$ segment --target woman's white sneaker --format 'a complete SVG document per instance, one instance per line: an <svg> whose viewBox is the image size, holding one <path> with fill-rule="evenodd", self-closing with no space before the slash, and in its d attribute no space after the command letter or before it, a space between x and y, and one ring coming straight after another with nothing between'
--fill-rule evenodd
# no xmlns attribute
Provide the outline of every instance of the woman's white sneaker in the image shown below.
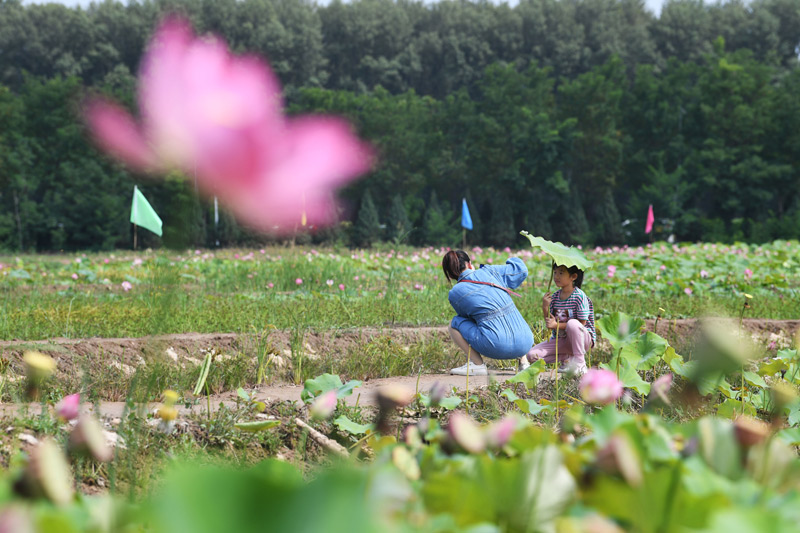
<svg viewBox="0 0 800 533"><path fill-rule="evenodd" d="M484 376L488 375L487 368L485 364L481 365L476 365L470 361L468 363L459 367L451 369L450 374L455 375L460 375L467 376L465 375L476 376Z"/></svg>

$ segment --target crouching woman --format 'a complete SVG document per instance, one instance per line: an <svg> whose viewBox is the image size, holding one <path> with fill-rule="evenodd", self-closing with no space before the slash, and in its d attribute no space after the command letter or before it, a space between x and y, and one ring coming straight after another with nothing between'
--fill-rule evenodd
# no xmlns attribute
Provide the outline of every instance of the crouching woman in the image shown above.
<svg viewBox="0 0 800 533"><path fill-rule="evenodd" d="M517 258L509 258L503 266L484 266L475 270L466 251L447 251L443 258L442 267L446 278L455 283L449 292L448 299L457 314L452 320L449 331L454 343L470 357L465 365L451 370L452 375L487 375L487 369L482 357L496 359L518 359L527 353L533 345L533 334L512 300L512 289L517 288L527 278L528 270L523 261Z"/></svg>

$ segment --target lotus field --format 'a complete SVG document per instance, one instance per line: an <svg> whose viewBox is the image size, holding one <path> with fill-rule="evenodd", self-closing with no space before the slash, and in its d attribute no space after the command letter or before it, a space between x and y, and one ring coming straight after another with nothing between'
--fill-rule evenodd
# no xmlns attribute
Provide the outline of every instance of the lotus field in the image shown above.
<svg viewBox="0 0 800 533"><path fill-rule="evenodd" d="M440 261L446 249L398 247L361 250L304 247L0 256L0 396L3 421L0 531L187 531L666 532L797 531L800 520L800 352L800 246L796 240L766 244L674 244L583 249L593 263L581 287L593 301L599 339L588 357L589 372L582 376L560 373L540 360L519 373L515 361L489 361L489 377L448 375L465 360L446 332L453 314ZM540 301L550 285L551 259L520 239L519 250L467 248L474 264L502 264L511 256L524 260L530 272L515 301L539 342L547 338Z"/></svg>

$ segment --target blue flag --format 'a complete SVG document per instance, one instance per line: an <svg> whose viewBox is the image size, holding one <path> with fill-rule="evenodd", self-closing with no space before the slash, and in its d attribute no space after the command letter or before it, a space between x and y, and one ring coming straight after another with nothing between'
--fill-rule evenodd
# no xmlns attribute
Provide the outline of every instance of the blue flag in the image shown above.
<svg viewBox="0 0 800 533"><path fill-rule="evenodd" d="M473 230L473 224L465 197L462 201L462 215L461 226L468 230Z"/></svg>

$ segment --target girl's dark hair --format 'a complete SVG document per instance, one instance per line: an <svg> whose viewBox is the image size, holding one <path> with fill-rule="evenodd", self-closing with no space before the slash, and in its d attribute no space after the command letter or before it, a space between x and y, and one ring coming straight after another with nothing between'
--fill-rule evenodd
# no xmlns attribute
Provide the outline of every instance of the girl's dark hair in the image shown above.
<svg viewBox="0 0 800 533"><path fill-rule="evenodd" d="M584 276L584 272L576 266L567 267L563 265L557 265L553 264L553 271L560 266L566 268L570 275L577 274L577 278L574 280L573 284L575 287L580 288L582 284Z"/></svg>
<svg viewBox="0 0 800 533"><path fill-rule="evenodd" d="M459 275L466 269L466 263L471 262L467 253L462 250L450 250L444 256L442 262L442 266L444 274L448 280L458 280Z"/></svg>

